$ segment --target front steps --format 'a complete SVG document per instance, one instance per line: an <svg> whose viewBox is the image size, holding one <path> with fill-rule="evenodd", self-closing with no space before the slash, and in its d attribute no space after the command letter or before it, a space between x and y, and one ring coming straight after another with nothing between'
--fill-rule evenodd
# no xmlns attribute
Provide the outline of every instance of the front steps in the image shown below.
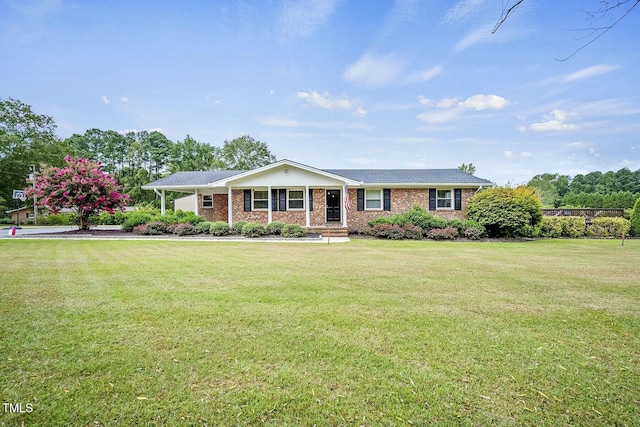
<svg viewBox="0 0 640 427"><path fill-rule="evenodd" d="M349 232L348 228L340 227L334 227L318 226L316 227L310 227L308 232L321 234L324 237L349 237Z"/></svg>

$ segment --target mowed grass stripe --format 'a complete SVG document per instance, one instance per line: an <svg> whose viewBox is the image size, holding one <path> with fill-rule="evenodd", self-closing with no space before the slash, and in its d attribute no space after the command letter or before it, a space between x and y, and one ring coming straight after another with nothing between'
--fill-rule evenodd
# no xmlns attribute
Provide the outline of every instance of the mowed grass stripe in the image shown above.
<svg viewBox="0 0 640 427"><path fill-rule="evenodd" d="M640 241L586 240L549 240L514 243L467 243L399 242L356 240L349 244L329 245L211 242L0 240L2 276L0 363L2 402L33 404L33 413L0 415L0 423L34 425L411 425L435 423L470 425L632 425L640 423L638 355L640 351Z"/></svg>

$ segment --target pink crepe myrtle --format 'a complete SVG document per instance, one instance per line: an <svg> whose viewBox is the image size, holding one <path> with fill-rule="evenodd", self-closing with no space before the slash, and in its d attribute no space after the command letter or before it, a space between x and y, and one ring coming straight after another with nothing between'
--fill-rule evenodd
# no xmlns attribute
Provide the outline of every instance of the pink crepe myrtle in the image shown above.
<svg viewBox="0 0 640 427"><path fill-rule="evenodd" d="M116 179L100 169L103 163L81 158L73 158L69 156L63 158L68 165L62 168L54 167L47 167L41 168L34 183L25 189L26 197L31 198L36 196L38 206L46 208L57 214L62 209L67 208L77 212L79 229L88 229L90 217L103 211L113 213L117 210L124 210L129 199L128 195L119 192L121 188Z"/></svg>

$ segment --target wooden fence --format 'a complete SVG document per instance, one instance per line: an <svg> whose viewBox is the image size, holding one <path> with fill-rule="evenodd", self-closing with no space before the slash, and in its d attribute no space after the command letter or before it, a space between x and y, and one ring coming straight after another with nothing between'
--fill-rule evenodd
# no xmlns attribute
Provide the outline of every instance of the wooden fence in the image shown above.
<svg viewBox="0 0 640 427"><path fill-rule="evenodd" d="M560 208L558 209L542 209L543 216L575 216L587 218L606 217L624 217L624 209L600 209L570 208L564 209Z"/></svg>

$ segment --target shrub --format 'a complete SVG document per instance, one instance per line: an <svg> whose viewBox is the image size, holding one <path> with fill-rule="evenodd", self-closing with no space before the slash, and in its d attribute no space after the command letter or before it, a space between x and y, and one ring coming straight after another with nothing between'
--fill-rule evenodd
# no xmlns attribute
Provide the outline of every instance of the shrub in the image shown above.
<svg viewBox="0 0 640 427"><path fill-rule="evenodd" d="M121 211L117 211L112 214L108 212L101 212L100 214L93 217L92 220L95 224L106 225L122 225L127 218L127 214Z"/></svg>
<svg viewBox="0 0 640 427"><path fill-rule="evenodd" d="M9 217L3 217L5 218L0 218L0 224L13 224L13 219Z"/></svg>
<svg viewBox="0 0 640 427"><path fill-rule="evenodd" d="M286 238L298 238L306 236L306 231L300 225L296 224L288 224L282 226L280 234Z"/></svg>
<svg viewBox="0 0 640 427"><path fill-rule="evenodd" d="M179 210L174 214L177 218L177 223L188 223L194 225L196 225L202 222L206 222L206 220L203 216L197 215L193 212L184 212Z"/></svg>
<svg viewBox="0 0 640 427"><path fill-rule="evenodd" d="M640 236L640 198L638 198L634 205L634 207L630 216L630 234L634 236Z"/></svg>
<svg viewBox="0 0 640 427"><path fill-rule="evenodd" d="M481 238L484 234L485 232L484 227L480 226L476 227L468 227L464 229L463 233L462 233L464 237L470 240L477 240Z"/></svg>
<svg viewBox="0 0 640 427"><path fill-rule="evenodd" d="M418 226L427 234L432 229L447 227L447 221L441 218L437 217L430 213L425 209L416 204L415 203L410 210L400 215L403 220L398 223L398 225L411 224Z"/></svg>
<svg viewBox="0 0 640 427"><path fill-rule="evenodd" d="M412 224L406 224L402 226L401 226L404 236L404 238L409 239L418 240L422 239L423 235L423 231L422 228L416 225Z"/></svg>
<svg viewBox="0 0 640 427"><path fill-rule="evenodd" d="M623 233L628 234L630 227L630 221L623 218L609 217L603 217L599 218L593 218L591 226L587 227L587 235L591 237L608 238L621 238Z"/></svg>
<svg viewBox="0 0 640 427"><path fill-rule="evenodd" d="M212 235L217 236L224 236L230 234L231 230L227 222L222 221L212 222L209 229L209 233Z"/></svg>
<svg viewBox="0 0 640 427"><path fill-rule="evenodd" d="M401 226L394 224L389 224L381 223L371 227L371 235L378 238L382 238L394 240L399 240L404 239L405 235L404 231Z"/></svg>
<svg viewBox="0 0 640 427"><path fill-rule="evenodd" d="M544 217L540 223L539 234L540 237L547 237L554 238L563 237L576 238L585 236L586 232L586 227L584 218L580 217Z"/></svg>
<svg viewBox="0 0 640 427"><path fill-rule="evenodd" d="M234 234L238 234L238 235L242 234L242 230L243 228L247 223L247 221L239 221L232 224L232 230Z"/></svg>
<svg viewBox="0 0 640 427"><path fill-rule="evenodd" d="M166 225L159 221L155 221L145 224L138 225L132 228L133 233L143 235L163 235L166 231Z"/></svg>
<svg viewBox="0 0 640 427"><path fill-rule="evenodd" d="M285 223L281 221L276 221L267 225L265 229L266 230L266 234L276 235L280 235L282 230L285 225Z"/></svg>
<svg viewBox="0 0 640 427"><path fill-rule="evenodd" d="M435 240L453 240L458 236L458 232L456 228L448 226L444 228L437 228L433 229L427 234L428 238Z"/></svg>
<svg viewBox="0 0 640 427"><path fill-rule="evenodd" d="M253 238L262 236L266 233L265 228L262 224L253 222L255 223L246 223L242 228L242 235L249 238Z"/></svg>
<svg viewBox="0 0 640 427"><path fill-rule="evenodd" d="M123 231L132 232L134 227L140 225L145 224L152 221L153 217L151 214L143 212L134 212L129 214L127 219L123 222L122 227Z"/></svg>
<svg viewBox="0 0 640 427"><path fill-rule="evenodd" d="M499 187L486 189L476 194L467 204L467 215L469 219L476 221L485 227L490 236L517 236L524 226L532 226L537 224L542 218L541 202L532 189L526 187L510 188L503 188Z"/></svg>
<svg viewBox="0 0 640 427"><path fill-rule="evenodd" d="M173 233L178 235L180 236L193 235L197 234L197 232L195 226L189 223L178 223L173 229Z"/></svg>
<svg viewBox="0 0 640 427"><path fill-rule="evenodd" d="M38 224L43 225L70 225L76 223L75 214L71 213L59 213L57 214L50 214L46 217L42 217L38 216Z"/></svg>
<svg viewBox="0 0 640 427"><path fill-rule="evenodd" d="M213 222L204 221L199 223L195 226L197 235L198 234L206 234L210 233L210 229Z"/></svg>

